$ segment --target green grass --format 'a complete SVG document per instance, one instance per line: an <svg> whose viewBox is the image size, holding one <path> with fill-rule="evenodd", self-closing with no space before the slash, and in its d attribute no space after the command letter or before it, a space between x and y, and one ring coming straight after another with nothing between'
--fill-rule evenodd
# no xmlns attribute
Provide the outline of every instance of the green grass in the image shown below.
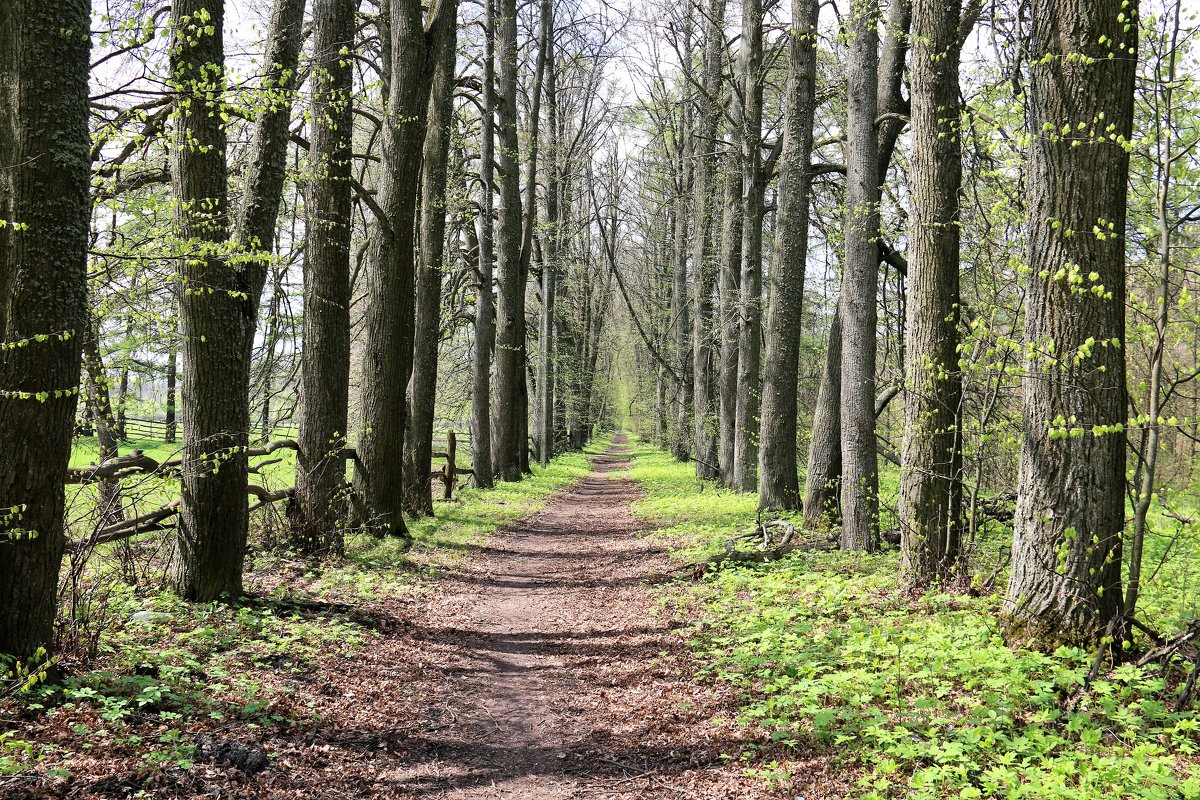
<svg viewBox="0 0 1200 800"><path fill-rule="evenodd" d="M794 553L772 564L723 568L698 583L681 583L665 591L663 600L683 608L694 618L690 642L705 679L735 687L741 696L740 722L769 734L774 746L760 756L747 755L746 770L789 788L800 777L778 753L820 753L854 784L856 796L867 798L1061 798L1068 800L1200 797L1200 719L1194 711L1173 712L1178 683L1191 664L1177 664L1167 678L1155 667L1120 666L1085 688L1091 654L1067 647L1048 654L1010 648L1004 643L996 620L999 598L936 594L914 599L897 587L898 555L816 552ZM751 528L757 500L696 482L692 468L639 443L630 473L648 492L634 509L688 561L719 550L727 537ZM1160 602L1153 589L1148 603Z"/></svg>

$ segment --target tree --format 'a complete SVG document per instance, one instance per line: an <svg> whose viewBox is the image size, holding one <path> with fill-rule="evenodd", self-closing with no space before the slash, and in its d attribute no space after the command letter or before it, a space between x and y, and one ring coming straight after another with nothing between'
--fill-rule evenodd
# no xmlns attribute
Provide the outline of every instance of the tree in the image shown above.
<svg viewBox="0 0 1200 800"><path fill-rule="evenodd" d="M905 426L899 506L903 580L913 588L952 580L962 559L962 379L958 364L959 288L959 225L958 198L961 182L959 75L961 4L930 0L915 0L913 19L913 55L911 68L912 151L909 175L911 229L908 262L905 364Z"/></svg>
<svg viewBox="0 0 1200 800"><path fill-rule="evenodd" d="M1005 610L1010 637L1049 645L1058 642L1088 644L1117 633L1114 627L1122 616L1121 562L1124 519L1126 388L1125 365L1125 222L1137 39L1136 7L1122 0L1034 0L1030 60L1029 131L1032 138L1026 179L1028 274L1025 309L1026 376L1023 391L1023 433L1011 572Z"/></svg>
<svg viewBox="0 0 1200 800"><path fill-rule="evenodd" d="M175 545L172 582L179 594L188 599L208 601L241 594L243 559L249 530L246 496L249 413L247 356L254 331L252 303L230 263L226 142L222 103L225 89L222 0L184 0L173 4L170 55L171 82L176 99L176 139L172 144L172 167L178 234L185 250L179 258L180 316L183 364L182 379L183 476L181 505Z"/></svg>
<svg viewBox="0 0 1200 800"><path fill-rule="evenodd" d="M480 199L478 219L479 262L475 309L472 399L472 435L475 486L486 488L493 486L491 414L491 372L496 334L495 305L493 286L495 263L494 239L495 85L495 23L494 0L482 0L485 7L480 126Z"/></svg>
<svg viewBox="0 0 1200 800"><path fill-rule="evenodd" d="M307 552L340 552L343 548L338 510L344 486L350 363L350 327L351 165L353 76L350 55L354 47L354 0L314 0L311 126L306 204L306 259L304 273L304 334L296 489L296 511L292 519L294 540Z"/></svg>
<svg viewBox="0 0 1200 800"><path fill-rule="evenodd" d="M741 292L738 367L738 392L734 437L733 489L749 492L757 488L761 342L762 334L762 237L766 175L763 170L761 149L763 102L763 5L761 0L743 0L743 17L741 58L742 124L742 201Z"/></svg>
<svg viewBox="0 0 1200 800"><path fill-rule="evenodd" d="M424 15L418 0L394 0L390 4L386 42L387 99L383 133L384 166L378 195L382 218L375 220L381 229L365 270L367 288L360 430L356 445L354 493L360 523L378 535L409 536L403 517L403 461L406 415L405 389L411 369L411 339L406 336L412 325L417 194L433 63L427 58L438 39L456 24L457 1L437 0Z"/></svg>
<svg viewBox="0 0 1200 800"><path fill-rule="evenodd" d="M718 263L717 254L711 242L719 187L717 167L718 129L721 116L720 98L723 60L725 47L724 24L726 0L710 0L705 13L706 21L699 117L697 131L694 178L696 219L692 261L694 273L692 303L693 391L694 441L697 479L714 479L718 477L718 441L713 330L713 293Z"/></svg>
<svg viewBox="0 0 1200 800"><path fill-rule="evenodd" d="M764 367L760 462L760 507L770 509L798 509L800 502L797 468L797 388L802 311L808 242L812 147L816 97L816 47L818 4L813 0L794 0L789 52L788 77L776 225L776 268L772 273L766 337L767 347Z"/></svg>
<svg viewBox="0 0 1200 800"><path fill-rule="evenodd" d="M15 0L0 6L0 95L5 99L0 122L0 247L0 449L5 455L0 461L0 653L27 659L51 643L64 534L65 481L78 394L82 343L88 323L86 265L88 244L90 162L88 125L89 5L81 0L49 4L27 0Z"/></svg>
<svg viewBox="0 0 1200 800"><path fill-rule="evenodd" d="M499 153L496 172L500 198L497 235L498 247L499 288L496 317L496 335L494 393L492 405L492 454L494 471L502 481L519 481L522 475L520 450L527 448L522 433L524 428L519 417L524 411L521 386L525 383L524 341L525 288L521 273L521 246L523 237L517 126L517 13L515 0L496 0L498 73L497 122Z"/></svg>
<svg viewBox="0 0 1200 800"><path fill-rule="evenodd" d="M407 507L414 513L428 515L433 513L431 486L432 445L438 370L438 346L441 336L443 262L446 222L446 186L452 116L457 27L451 24L432 43L429 57L433 65L427 123L423 148L419 229L419 271L417 279L413 374L410 383L410 422L406 442L406 475Z"/></svg>
<svg viewBox="0 0 1200 800"><path fill-rule="evenodd" d="M876 452L874 406L879 245L879 163L876 137L878 52L878 6L875 0L855 0L847 25L848 44L847 85L848 108L845 247L841 304L841 340L842 517L842 545L844 549L873 550L878 544L878 472Z"/></svg>

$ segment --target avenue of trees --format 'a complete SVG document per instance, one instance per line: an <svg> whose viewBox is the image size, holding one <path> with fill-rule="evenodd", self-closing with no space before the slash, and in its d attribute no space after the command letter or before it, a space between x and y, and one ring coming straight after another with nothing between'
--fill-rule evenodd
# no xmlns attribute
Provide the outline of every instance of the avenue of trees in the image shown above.
<svg viewBox="0 0 1200 800"><path fill-rule="evenodd" d="M1179 0L852 0L694 0L625 4L572 0L176 0L172 3L3 0L0 12L0 649L25 659L52 645L65 551L167 530L166 584L189 601L238 597L259 509L279 503L289 546L315 559L341 555L349 532L407 539L406 517L435 514L431 476L448 429L469 440L471 482L516 481L605 426L632 427L726 490L757 493L763 513L793 513L849 550L872 551L895 539L907 588L967 587L985 550L1007 578L1004 626L1015 643L1092 645L1132 640L1155 510L1188 486L1200 428L1198 277L1189 264L1200 206L1192 26ZM127 426L136 416L158 418L179 452L163 462L129 450ZM147 471L170 477L176 494L151 508L130 505L126 481ZM257 485L258 459L294 450L296 484L278 492ZM97 464L71 466L72 437L95 437ZM899 475L894 508L879 487ZM79 509L77 484L96 487Z"/></svg>

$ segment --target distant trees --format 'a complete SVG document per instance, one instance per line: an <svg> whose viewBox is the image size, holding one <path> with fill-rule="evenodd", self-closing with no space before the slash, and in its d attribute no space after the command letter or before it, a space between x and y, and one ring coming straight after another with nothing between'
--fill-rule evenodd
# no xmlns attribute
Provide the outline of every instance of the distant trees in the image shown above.
<svg viewBox="0 0 1200 800"><path fill-rule="evenodd" d="M0 516L0 653L29 658L50 643L56 607L59 568L64 549L64 491L81 370L81 345L88 326L86 266L88 243L90 156L88 125L89 7L83 0L48 4L27 0L16 0L0 7L0 92L4 110L0 117L0 314Z"/></svg>

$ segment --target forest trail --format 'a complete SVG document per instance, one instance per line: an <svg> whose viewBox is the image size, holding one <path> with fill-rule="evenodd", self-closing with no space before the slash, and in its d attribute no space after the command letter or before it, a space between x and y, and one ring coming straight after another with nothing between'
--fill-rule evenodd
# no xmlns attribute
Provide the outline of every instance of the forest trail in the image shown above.
<svg viewBox="0 0 1200 800"><path fill-rule="evenodd" d="M543 510L499 533L472 554L458 571L439 579L439 588L405 611L390 609L376 623L385 637L362 656L322 673L328 685L317 708L324 720L299 743L293 737L266 745L280 754L289 796L421 798L554 800L573 798L764 797L775 795L745 779L723 754L743 751L742 732L728 723L713 724L729 698L695 683L679 622L652 597L650 584L666 579L671 566L664 548L637 533L642 526L629 507L642 494L633 480L615 473L626 467L630 456L625 437L617 435L611 449L594 459L592 473L549 501Z"/></svg>

